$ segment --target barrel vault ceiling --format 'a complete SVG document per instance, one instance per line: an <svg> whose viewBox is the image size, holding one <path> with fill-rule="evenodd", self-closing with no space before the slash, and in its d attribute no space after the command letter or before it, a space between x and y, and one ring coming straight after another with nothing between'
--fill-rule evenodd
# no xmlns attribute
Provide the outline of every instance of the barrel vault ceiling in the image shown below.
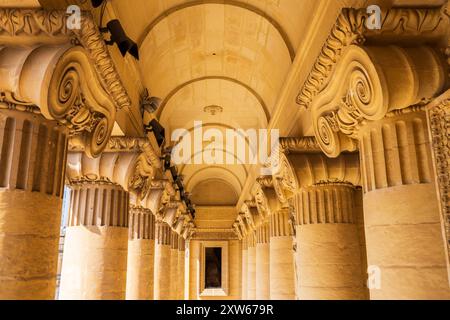
<svg viewBox="0 0 450 320"><path fill-rule="evenodd" d="M165 129L169 141L173 130L182 129L192 130L196 121L202 121L205 128L214 128L219 130L234 129L267 128L279 107L278 100L296 60L299 48L309 32L312 18L316 12L328 6L330 10L347 6L366 6L373 2L383 5L410 6L425 5L423 0L383 0L375 1L353 0L158 0L111 0L108 5L107 12L120 20L129 37L138 43L140 50L140 61L133 72L138 72L144 87L148 88L151 95L163 99L157 115ZM252 169L250 165L238 163L234 165L186 165L179 168L194 202L198 205L209 205L235 206L241 197L248 177ZM18 0L17 5L54 7L71 1L65 0ZM445 0L427 0L427 6L441 5ZM206 112L210 106L221 107L221 112Z"/></svg>
<svg viewBox="0 0 450 320"><path fill-rule="evenodd" d="M306 20L297 18L314 7L314 1L304 0L258 0L236 1L204 0L200 1L160 0L135 0L131 3L127 0L114 0L112 4L115 13L122 23L129 36L139 44L140 54L139 68L144 85L151 91L151 95L159 97L163 100L158 115L161 123L166 128L168 140L173 131L182 128L192 131L195 121L202 121L205 129L212 128L220 130L235 129L266 128L272 116L278 95L283 86L294 59ZM250 170L250 165L236 163L235 165L186 165L179 168L194 202L200 205L236 205ZM212 114L204 111L208 106L219 106L223 111Z"/></svg>

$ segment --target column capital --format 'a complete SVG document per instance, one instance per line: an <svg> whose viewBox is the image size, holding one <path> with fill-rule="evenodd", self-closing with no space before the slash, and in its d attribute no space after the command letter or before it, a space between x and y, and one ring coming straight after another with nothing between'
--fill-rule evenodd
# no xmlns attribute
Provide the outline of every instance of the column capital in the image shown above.
<svg viewBox="0 0 450 320"><path fill-rule="evenodd" d="M78 144L71 144L69 149L67 173L68 179L70 184L88 181L108 181L119 185L136 196L137 204L146 198L154 184L159 185L153 182L156 172L161 166L161 161L157 154L153 149L147 139L141 138L113 137L109 141L103 153L98 158L91 158L84 152L85 146Z"/></svg>
<svg viewBox="0 0 450 320"><path fill-rule="evenodd" d="M367 9L357 9L347 8L343 9L331 31L314 65L312 70L300 91L297 98L297 102L301 107L309 109L313 100L330 81L337 64L343 59L342 57L348 47L354 45L361 45L367 42L374 43L391 44L408 43L413 37L417 45L433 42L447 44L448 30L450 23L447 4L440 8L394 8L382 12L382 27L378 30L371 30L367 28L366 22L368 18Z"/></svg>
<svg viewBox="0 0 450 320"><path fill-rule="evenodd" d="M333 74L333 80L322 89L311 103L311 110L315 134L322 149L328 157L336 157L344 151L356 151L359 131L366 123L381 120L391 112L418 105L424 105L441 93L448 78L443 56L430 47L403 48L398 46L380 47L362 47L351 44L343 54L340 63L337 64Z"/></svg>
<svg viewBox="0 0 450 320"><path fill-rule="evenodd" d="M106 147L114 125L117 106L103 86L101 81L91 63L90 57L84 48L63 46L57 47L43 45L31 48L5 47L0 51L0 64L5 66L0 75L0 90L3 102L15 108L41 113L46 119L55 120L68 128L72 139L86 146L85 151L90 157L97 157Z"/></svg>

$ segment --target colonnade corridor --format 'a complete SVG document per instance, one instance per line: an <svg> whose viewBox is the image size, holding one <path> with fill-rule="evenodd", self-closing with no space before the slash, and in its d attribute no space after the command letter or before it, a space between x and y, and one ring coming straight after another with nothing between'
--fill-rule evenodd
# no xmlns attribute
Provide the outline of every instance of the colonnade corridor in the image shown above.
<svg viewBox="0 0 450 320"><path fill-rule="evenodd" d="M0 0L0 300L174 300L232 301L309 300L450 300L450 6L448 0L200 0Z"/></svg>

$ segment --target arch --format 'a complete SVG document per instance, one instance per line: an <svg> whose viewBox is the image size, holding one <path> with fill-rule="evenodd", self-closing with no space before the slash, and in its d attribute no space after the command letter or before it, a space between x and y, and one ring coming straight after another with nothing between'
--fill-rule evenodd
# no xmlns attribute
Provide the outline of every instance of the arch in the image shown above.
<svg viewBox="0 0 450 320"><path fill-rule="evenodd" d="M271 116L267 105L261 96L252 88L248 85L236 79L224 76L204 76L206 77L201 77L194 79L188 81L179 85L171 91L169 93L164 99L161 104L156 114L158 119L160 119L164 110L166 106L173 97L185 87L195 83L207 80L222 80L234 83L245 88L248 91L258 100L261 106L266 117L267 124L268 122L269 124Z"/></svg>
<svg viewBox="0 0 450 320"><path fill-rule="evenodd" d="M216 150L224 153L225 154L232 155L233 157L237 162L235 165L242 166L245 172L246 178L248 177L248 173L247 166L245 163L242 163L242 159L238 159L237 155L231 153L226 150L220 149ZM194 164L184 164L181 166L180 173L181 174L183 174L183 172L188 165L196 165ZM190 160L194 159L195 156L199 154L204 152L204 150L202 150L191 155L191 156Z"/></svg>
<svg viewBox="0 0 450 320"><path fill-rule="evenodd" d="M226 172L232 176L235 179L239 186L240 190L238 190L239 192L243 190L243 185L240 180L238 176L230 170L226 168L218 166L209 166L205 168L203 168L197 171L187 180L185 184L187 189L191 188L190 184L193 179L198 175L208 170L221 170ZM194 185L191 189L192 189L196 186Z"/></svg>
<svg viewBox="0 0 450 320"><path fill-rule="evenodd" d="M228 5L240 8L246 10L250 11L260 16L270 23L277 31L284 42L289 53L292 62L294 61L296 54L295 49L287 33L283 28L277 21L262 10L250 4L235 0L193 0L188 2L183 3L170 8L164 11L148 24L138 41L138 46L141 47L147 37L151 32L156 25L166 18L172 14L184 9L207 4L221 4Z"/></svg>

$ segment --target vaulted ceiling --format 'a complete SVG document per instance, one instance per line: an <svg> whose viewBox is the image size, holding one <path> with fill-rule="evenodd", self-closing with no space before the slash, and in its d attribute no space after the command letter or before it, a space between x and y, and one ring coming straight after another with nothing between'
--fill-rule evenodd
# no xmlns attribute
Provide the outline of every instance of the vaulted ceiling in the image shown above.
<svg viewBox="0 0 450 320"><path fill-rule="evenodd" d="M314 9L315 1L303 0L249 0L245 1L227 0L133 0L114 0L112 4L114 11L130 37L138 42L140 49L139 67L144 85L150 90L152 95L162 98L162 104L158 112L159 120L166 129L169 141L172 131L183 128L192 131L195 121L202 121L205 128L213 128L223 131L229 129L255 129L266 128L273 114L277 99L292 65L306 20L297 18ZM188 189L192 194L194 202L201 205L236 205L250 170L249 165L236 163L235 165L187 165L180 167ZM210 106L220 107L220 112L207 112Z"/></svg>
<svg viewBox="0 0 450 320"><path fill-rule="evenodd" d="M147 87L151 94L163 100L157 116L164 127L169 141L173 131L179 129L193 130L194 121L202 121L206 128L214 128L223 132L227 129L267 128L271 122L279 123L279 118L289 118L300 126L300 121L309 121L295 109L295 97L280 104L279 99L285 87L296 95L299 85L292 85L292 74L302 77L310 71L310 66L341 8L350 6L363 7L374 3L399 6L431 6L442 5L445 0L260 0L111 0L107 7L107 18L119 18L128 36L138 43L140 50L140 60L134 69L132 59L121 60L119 55L111 49L116 64L130 95L137 106L139 90L136 85ZM179 166L195 204L204 205L234 205L248 187L248 179L252 165L238 163L233 165L219 165L196 164ZM69 0L17 0L15 5L32 6L42 5L47 8L64 9L63 4L74 3ZM119 125L124 133L129 133L126 117L119 113ZM138 107L132 111L135 118L139 117ZM97 18L100 10L94 10ZM211 113L210 106L217 108ZM290 111L283 111L284 115L280 116L281 109ZM302 59L311 62L303 64ZM133 77L126 76L133 73Z"/></svg>

